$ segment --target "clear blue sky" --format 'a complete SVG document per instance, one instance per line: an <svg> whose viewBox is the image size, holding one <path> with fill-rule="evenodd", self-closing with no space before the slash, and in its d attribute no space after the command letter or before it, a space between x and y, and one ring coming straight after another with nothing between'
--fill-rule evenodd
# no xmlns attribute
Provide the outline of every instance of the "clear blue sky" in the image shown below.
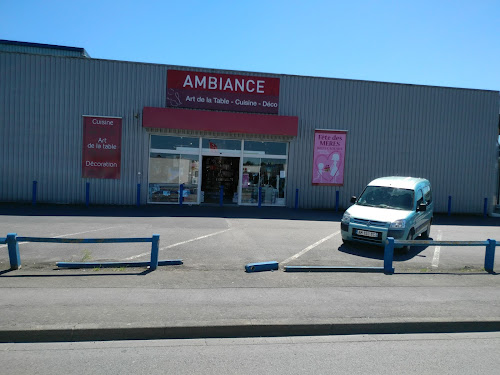
<svg viewBox="0 0 500 375"><path fill-rule="evenodd" d="M392 0L296 1L224 0L100 1L0 0L0 39L83 47L94 58L134 61L222 69L431 85L496 90L500 90L500 0Z"/></svg>

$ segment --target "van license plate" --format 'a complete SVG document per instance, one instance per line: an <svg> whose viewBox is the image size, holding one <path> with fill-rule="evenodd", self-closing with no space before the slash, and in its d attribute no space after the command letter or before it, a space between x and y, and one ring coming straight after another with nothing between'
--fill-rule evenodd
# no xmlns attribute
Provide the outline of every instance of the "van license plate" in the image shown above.
<svg viewBox="0 0 500 375"><path fill-rule="evenodd" d="M358 235L363 236L375 238L379 237L377 232L373 232L369 231L361 230L358 229L356 232Z"/></svg>

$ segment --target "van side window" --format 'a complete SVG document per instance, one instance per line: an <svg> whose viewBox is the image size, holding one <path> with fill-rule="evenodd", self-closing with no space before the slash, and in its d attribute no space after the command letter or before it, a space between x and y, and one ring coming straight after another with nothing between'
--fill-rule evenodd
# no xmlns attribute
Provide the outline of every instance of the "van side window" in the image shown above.
<svg viewBox="0 0 500 375"><path fill-rule="evenodd" d="M432 201L432 194L430 186L426 186L423 188L424 198L426 203L431 203Z"/></svg>
<svg viewBox="0 0 500 375"><path fill-rule="evenodd" d="M417 207L421 204L422 204L424 200L422 191L420 188L417 193Z"/></svg>

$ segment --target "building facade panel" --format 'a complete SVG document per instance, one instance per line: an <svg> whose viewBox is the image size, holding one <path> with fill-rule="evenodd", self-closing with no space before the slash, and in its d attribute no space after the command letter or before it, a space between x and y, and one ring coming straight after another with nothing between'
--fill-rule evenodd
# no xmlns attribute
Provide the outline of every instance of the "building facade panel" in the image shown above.
<svg viewBox="0 0 500 375"><path fill-rule="evenodd" d="M290 176L289 194L293 194L298 188L301 206L308 208L321 208L330 209L335 206L335 191L339 189L340 207L348 207L350 195L357 195L371 179L387 175L407 175L427 178L433 183L437 210L445 213L448 208L448 196L452 197L453 208L462 212L477 213L482 211L485 197L490 203L494 201L496 157L495 145L498 117L498 109L494 103L498 100L497 92L370 82L284 76L282 80L282 92L292 93L281 100L284 114L292 110L299 118L299 134L290 146L290 169L299 173ZM348 130L347 142L345 182L343 187L327 186L312 186L310 180L314 129Z"/></svg>
<svg viewBox="0 0 500 375"><path fill-rule="evenodd" d="M142 185L140 200L142 204L148 202L149 143L151 134L249 140L288 143L287 169L279 174L286 179L286 206L294 207L297 188L300 208L334 209L338 192L340 209L348 206L351 195L358 195L371 179L388 175L405 175L428 178L433 185L437 212L446 212L450 195L454 212L482 213L485 197L491 206L495 202L498 176L496 138L498 134L498 92L311 77L226 71L218 70L20 53L0 52L0 127L2 134L0 152L0 201L29 202L32 198L32 182L37 181L39 202L85 204L86 183L90 182L90 200L92 204L136 204L137 183ZM167 74L172 69L280 78L278 116L298 116L298 136L288 136L145 128L142 119L144 107L164 108L166 104ZM121 179L115 180L82 178L83 119L84 115L121 117L122 124ZM344 186L317 186L311 184L313 167L314 130L347 130L344 179Z"/></svg>
<svg viewBox="0 0 500 375"><path fill-rule="evenodd" d="M146 177L138 172L147 171L145 159L148 151L148 138L142 128L141 118L143 106L161 106L165 100L165 88L166 72L164 67L150 65L87 59L76 59L26 54L0 54L0 79L5 83L1 89L0 101L4 107L0 117L5 147L1 147L0 154L4 161L1 166L3 177L1 181L2 201L32 201L32 182L37 181L38 201L76 204L85 203L85 181L82 177L82 116L87 115L123 117L122 153L122 177L119 181L92 179L90 189L92 203L105 204L134 204L136 197L136 184Z"/></svg>

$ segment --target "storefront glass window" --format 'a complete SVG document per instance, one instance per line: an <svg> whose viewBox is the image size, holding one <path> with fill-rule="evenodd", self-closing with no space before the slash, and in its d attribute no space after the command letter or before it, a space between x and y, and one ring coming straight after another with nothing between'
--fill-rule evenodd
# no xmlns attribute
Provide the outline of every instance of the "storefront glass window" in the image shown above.
<svg viewBox="0 0 500 375"><path fill-rule="evenodd" d="M179 162L179 170L180 184L183 184L183 202L189 202L196 203L197 201L198 188L199 172L199 160L198 156L190 155L181 155L181 158Z"/></svg>
<svg viewBox="0 0 500 375"><path fill-rule="evenodd" d="M149 174L148 180L149 184L149 202L175 203L179 203L181 191L181 183L183 188L182 191L183 202L190 203L198 203L199 166L200 138L156 135L151 135L150 151Z"/></svg>
<svg viewBox="0 0 500 375"><path fill-rule="evenodd" d="M241 140L236 140L218 139L202 138L202 148L204 153L219 152L226 152L230 151L241 152Z"/></svg>
<svg viewBox="0 0 500 375"><path fill-rule="evenodd" d="M179 195L179 162L180 158L179 154L150 153L149 178L149 200L152 202L177 202Z"/></svg>
<svg viewBox="0 0 500 375"><path fill-rule="evenodd" d="M190 151L198 155L199 149L199 138L185 137L169 136L151 135L151 149L173 150L181 152L188 152Z"/></svg>
<svg viewBox="0 0 500 375"><path fill-rule="evenodd" d="M246 154L251 154L256 153L254 154L275 155L287 155L287 144L282 142L268 142L248 141L244 141L244 149Z"/></svg>

